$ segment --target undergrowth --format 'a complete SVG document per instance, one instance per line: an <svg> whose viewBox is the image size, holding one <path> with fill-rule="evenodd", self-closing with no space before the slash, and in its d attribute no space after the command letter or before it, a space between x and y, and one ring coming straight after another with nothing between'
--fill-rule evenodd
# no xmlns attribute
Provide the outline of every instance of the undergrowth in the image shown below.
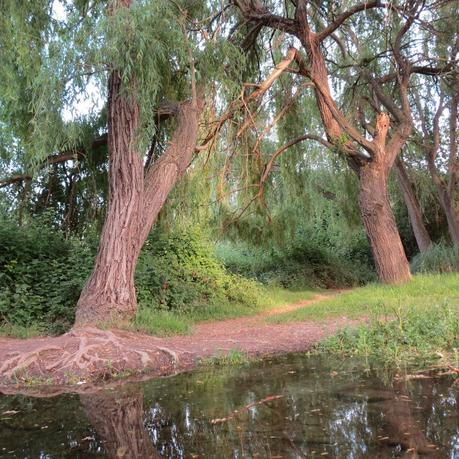
<svg viewBox="0 0 459 459"><path fill-rule="evenodd" d="M270 285L278 285L285 288L299 289L304 288L333 288L359 286L375 279L374 273L369 265L334 255L330 249L314 245L305 238L298 238L288 246L281 249L272 248L268 249L253 247L243 243L222 243L217 246L217 254L229 271L249 278L253 278L260 282Z"/></svg>
<svg viewBox="0 0 459 459"><path fill-rule="evenodd" d="M413 273L442 273L459 272L459 246L448 246L439 244L433 246L428 250L415 256L411 262L411 269Z"/></svg>
<svg viewBox="0 0 459 459"><path fill-rule="evenodd" d="M202 320L215 320L248 315L285 303L307 299L314 294L306 289L289 292L277 286L266 288L258 282L227 271L214 254L211 243L199 232L182 231L169 234L155 232L150 236L141 254L136 273L136 285L139 308L134 320L126 324L108 324L156 335L187 334L191 332L193 323ZM43 334L59 334L69 329L74 320L75 308L81 289L90 273L94 262L97 244L96 237L84 240L66 239L57 231L39 221L30 225L20 227L5 220L0 220L0 335L25 338Z"/></svg>

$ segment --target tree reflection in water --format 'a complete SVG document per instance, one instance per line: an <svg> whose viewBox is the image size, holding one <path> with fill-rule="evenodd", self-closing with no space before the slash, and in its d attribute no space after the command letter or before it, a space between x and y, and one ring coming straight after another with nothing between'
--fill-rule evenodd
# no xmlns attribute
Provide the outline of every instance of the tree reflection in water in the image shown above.
<svg viewBox="0 0 459 459"><path fill-rule="evenodd" d="M128 459L151 458L160 458L144 425L144 418L143 393L140 389L132 387L127 390L116 393L112 392L101 392L94 394L81 395L80 400L89 420L100 438L107 456L114 459L121 458Z"/></svg>

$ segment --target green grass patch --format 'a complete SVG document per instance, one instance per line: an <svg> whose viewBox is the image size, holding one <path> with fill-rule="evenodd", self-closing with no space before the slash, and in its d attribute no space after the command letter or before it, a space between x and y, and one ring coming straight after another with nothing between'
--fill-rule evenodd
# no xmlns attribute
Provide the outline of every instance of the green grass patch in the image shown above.
<svg viewBox="0 0 459 459"><path fill-rule="evenodd" d="M348 328L318 344L316 351L349 356L356 356L374 359L389 366L415 365L419 364L424 366L439 362L450 363L457 366L459 361L459 317L457 304L454 308L450 304L433 305L429 310L406 309L399 312L394 319L386 320L379 318L373 318L369 324L353 328Z"/></svg>
<svg viewBox="0 0 459 459"><path fill-rule="evenodd" d="M45 330L41 327L37 325L24 326L22 325L8 323L4 323L0 325L0 336L14 338L26 339L41 336L43 335Z"/></svg>
<svg viewBox="0 0 459 459"><path fill-rule="evenodd" d="M451 307L459 309L459 274L453 273L440 275L415 275L410 283L399 286L373 284L344 293L329 300L322 301L299 310L274 316L268 319L272 323L280 323L309 320L322 320L334 317L344 316L350 318L381 316L393 316L403 311L420 310L428 311L431 307L448 303Z"/></svg>
<svg viewBox="0 0 459 459"><path fill-rule="evenodd" d="M250 363L250 359L247 354L237 349L232 349L227 352L223 351L220 352L216 355L211 357L205 358L199 360L199 364L203 366L231 366L242 365Z"/></svg>

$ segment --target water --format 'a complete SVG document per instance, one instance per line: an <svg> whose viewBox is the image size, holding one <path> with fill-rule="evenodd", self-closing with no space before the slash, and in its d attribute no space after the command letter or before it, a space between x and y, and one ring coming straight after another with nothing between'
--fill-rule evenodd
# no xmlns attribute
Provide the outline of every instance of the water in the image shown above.
<svg viewBox="0 0 459 459"><path fill-rule="evenodd" d="M102 457L149 458L396 458L459 458L459 383L448 377L430 379L398 380L364 370L366 366L354 361L341 362L295 355L242 367L208 369L164 379L126 385L120 388L91 395L67 395L51 398L36 398L21 396L0 396L0 458L79 458ZM258 404L262 399L280 396Z"/></svg>

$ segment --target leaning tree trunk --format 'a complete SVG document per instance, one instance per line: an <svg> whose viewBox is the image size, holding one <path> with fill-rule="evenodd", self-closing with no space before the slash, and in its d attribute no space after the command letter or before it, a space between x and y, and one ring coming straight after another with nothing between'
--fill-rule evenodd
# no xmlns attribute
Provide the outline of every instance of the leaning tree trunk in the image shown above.
<svg viewBox="0 0 459 459"><path fill-rule="evenodd" d="M411 279L409 264L399 234L389 200L387 183L390 169L378 161L373 161L362 167L359 174L359 205L363 221L371 246L379 278L382 282L390 284L407 282Z"/></svg>
<svg viewBox="0 0 459 459"><path fill-rule="evenodd" d="M447 219L448 230L451 240L454 245L459 245L459 216L456 209L454 199L451 199L451 195L455 195L450 192L450 188L446 185L444 181L440 176L437 170L432 154L430 152L427 156L429 170L437 192L441 208L444 212Z"/></svg>
<svg viewBox="0 0 459 459"><path fill-rule="evenodd" d="M440 203L446 216L448 225L448 229L452 243L456 246L459 246L459 217L458 213L456 209L455 203L448 194L447 191L439 187L438 188L438 192L440 199Z"/></svg>
<svg viewBox="0 0 459 459"><path fill-rule="evenodd" d="M404 166L403 162L398 158L395 162L395 166L399 183L408 212L410 221L420 253L427 251L431 246L432 242L423 221L421 209L417 198L412 187L411 183Z"/></svg>
<svg viewBox="0 0 459 459"><path fill-rule="evenodd" d="M328 81L328 75L324 59L317 36L309 30L304 3L302 8L298 7L297 14L305 30L302 40L303 45L307 51L310 63L309 76L314 83L316 99L323 123L329 140L344 152L350 166L359 177L359 205L367 236L370 242L375 263L379 278L382 282L391 284L408 282L411 278L409 264L400 237L389 201L387 183L389 173L396 156L408 137L409 124L404 125L395 133L391 143L391 148L386 150L386 138L389 127L389 117L383 113L378 114L376 122L374 137L372 142L360 141L372 152L372 161L364 160L358 155L359 147L349 140L343 143L340 139L346 139L351 134L356 135L355 130L340 113L331 93Z"/></svg>
<svg viewBox="0 0 459 459"><path fill-rule="evenodd" d="M119 72L114 70L109 78L108 97L109 203L94 269L82 291L76 310L76 326L92 325L113 320L131 318L136 313L137 305L134 278L136 264L142 247L157 216L173 186L189 165L197 142L199 117L203 107L203 101L198 97L193 82L193 101L167 107L169 115L177 115L178 125L168 148L157 162L150 166L144 177L143 158L137 148L137 140L140 121L140 109L135 97L126 93L135 92L137 81L132 76L127 86L133 91L126 91ZM110 15L120 8L129 8L132 0L114 0L109 3Z"/></svg>

